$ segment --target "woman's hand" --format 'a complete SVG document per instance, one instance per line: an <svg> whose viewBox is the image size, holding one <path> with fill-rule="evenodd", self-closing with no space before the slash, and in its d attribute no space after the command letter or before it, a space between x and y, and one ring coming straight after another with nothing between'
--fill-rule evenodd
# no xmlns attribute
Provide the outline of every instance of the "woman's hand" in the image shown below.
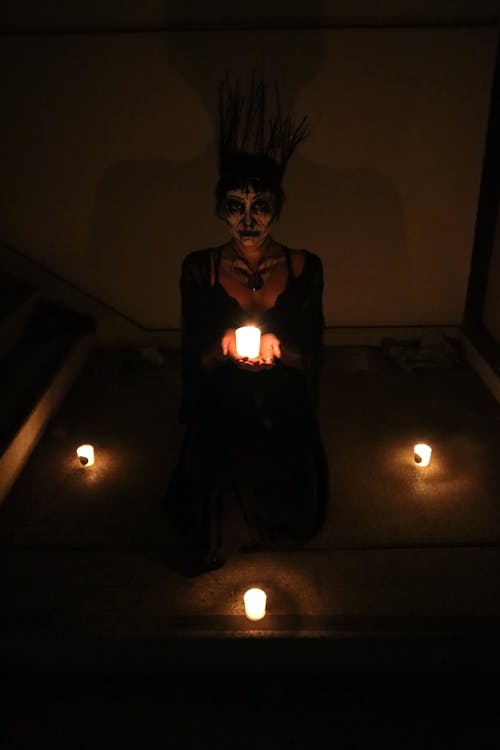
<svg viewBox="0 0 500 750"><path fill-rule="evenodd" d="M260 346L260 353L259 357L262 362L266 364L273 364L275 359L281 357L281 353L280 342L276 335L271 333L261 335Z"/></svg>
<svg viewBox="0 0 500 750"><path fill-rule="evenodd" d="M229 356L236 360L242 359L241 358L237 351L236 346L236 341L235 328L231 329L227 329L224 334L222 338L221 343L222 354L225 356Z"/></svg>
<svg viewBox="0 0 500 750"><path fill-rule="evenodd" d="M259 356L254 359L243 358L238 360L238 366L243 369L258 372L272 368L276 358L281 358L280 340L273 334L262 334L261 339Z"/></svg>
<svg viewBox="0 0 500 750"><path fill-rule="evenodd" d="M224 356L228 356L232 358L240 368L256 372L269 369L274 365L275 358L281 358L280 340L273 334L262 334L261 339L259 357L252 359L241 357L238 353L236 347L236 340L235 329L227 329L222 338L221 343L221 349Z"/></svg>

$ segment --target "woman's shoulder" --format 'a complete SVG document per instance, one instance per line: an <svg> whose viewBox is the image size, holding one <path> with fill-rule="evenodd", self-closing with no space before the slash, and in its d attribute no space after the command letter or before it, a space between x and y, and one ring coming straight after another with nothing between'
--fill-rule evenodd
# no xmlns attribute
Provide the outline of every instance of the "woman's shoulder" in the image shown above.
<svg viewBox="0 0 500 750"><path fill-rule="evenodd" d="M321 258L317 253L304 248L300 249L287 247L287 249L290 254L291 262L295 277L303 275L303 273L308 274L322 273L323 266Z"/></svg>
<svg viewBox="0 0 500 750"><path fill-rule="evenodd" d="M180 281L181 287L186 290L189 288L201 288L205 286L210 278L210 255L209 250L195 250L187 253L182 260L181 268Z"/></svg>
<svg viewBox="0 0 500 750"><path fill-rule="evenodd" d="M295 252L303 253L304 260L308 265L315 266L321 266L322 262L321 257L315 252L308 249L302 249Z"/></svg>
<svg viewBox="0 0 500 750"><path fill-rule="evenodd" d="M190 251L185 255L182 261L182 265L184 269L187 269L195 267L203 267L210 263L211 256L214 248L206 248L204 249L198 249Z"/></svg>
<svg viewBox="0 0 500 750"><path fill-rule="evenodd" d="M214 256L218 249L214 247L209 248L194 250L187 253L182 260L181 273L181 278L186 282L191 281L201 284L211 283L211 278L213 270Z"/></svg>

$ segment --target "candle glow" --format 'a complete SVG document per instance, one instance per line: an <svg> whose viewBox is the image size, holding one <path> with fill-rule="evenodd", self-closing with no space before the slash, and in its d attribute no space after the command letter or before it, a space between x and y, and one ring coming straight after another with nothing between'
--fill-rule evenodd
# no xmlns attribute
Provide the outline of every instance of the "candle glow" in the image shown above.
<svg viewBox="0 0 500 750"><path fill-rule="evenodd" d="M235 330L236 340L236 348L239 355L251 359L258 357L260 350L260 338L261 334L260 329L254 326L243 326Z"/></svg>
<svg viewBox="0 0 500 750"><path fill-rule="evenodd" d="M419 466L424 467L429 465L431 456L432 450L430 446L425 444L418 444L414 446L414 460Z"/></svg>
<svg viewBox="0 0 500 750"><path fill-rule="evenodd" d="M78 457L80 461L83 466L89 466L93 465L95 461L94 450L93 446L89 444L85 444L78 447L76 451Z"/></svg>
<svg viewBox="0 0 500 750"><path fill-rule="evenodd" d="M264 591L258 588L253 588L246 591L244 595L245 613L248 619L254 621L262 619L265 616L267 595Z"/></svg>

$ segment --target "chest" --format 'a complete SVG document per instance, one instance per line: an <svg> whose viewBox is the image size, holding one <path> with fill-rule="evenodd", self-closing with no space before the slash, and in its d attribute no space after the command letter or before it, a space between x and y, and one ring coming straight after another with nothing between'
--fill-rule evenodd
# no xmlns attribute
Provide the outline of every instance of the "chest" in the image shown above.
<svg viewBox="0 0 500 750"><path fill-rule="evenodd" d="M246 284L246 279L240 275L236 275L228 264L220 264L219 282L229 296L235 299L243 310L260 313L274 307L278 298L286 289L289 278L287 263L283 262L277 264L263 277L264 283L261 289L254 291L249 290Z"/></svg>

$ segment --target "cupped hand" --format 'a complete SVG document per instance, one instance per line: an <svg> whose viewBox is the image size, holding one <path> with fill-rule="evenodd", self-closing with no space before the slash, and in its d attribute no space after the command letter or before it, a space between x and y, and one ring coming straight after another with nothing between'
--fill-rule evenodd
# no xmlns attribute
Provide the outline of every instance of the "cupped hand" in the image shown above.
<svg viewBox="0 0 500 750"><path fill-rule="evenodd" d="M237 351L236 346L236 341L235 328L231 329L227 329L224 334L221 341L221 349L224 356L229 356L236 360L242 359L241 358Z"/></svg>
<svg viewBox="0 0 500 750"><path fill-rule="evenodd" d="M239 368L249 371L255 372L259 372L273 368L274 362L270 361L265 362L259 357L251 359L246 357L237 360L237 364Z"/></svg>
<svg viewBox="0 0 500 750"><path fill-rule="evenodd" d="M232 358L240 368L249 371L258 372L272 368L276 358L281 358L281 352L279 339L273 334L262 334L261 340L259 356L255 358L241 357L237 351L235 329L227 329L224 334L221 341L221 349L224 356L228 356Z"/></svg>
<svg viewBox="0 0 500 750"><path fill-rule="evenodd" d="M281 358L281 353L280 342L274 333L266 333L261 336L260 347L260 359L265 363L274 363L274 360Z"/></svg>
<svg viewBox="0 0 500 750"><path fill-rule="evenodd" d="M238 366L244 369L251 371L258 372L272 368L275 364L275 360L281 357L280 341L275 334L270 333L261 335L260 351L258 357L254 359L243 358L238 361Z"/></svg>

